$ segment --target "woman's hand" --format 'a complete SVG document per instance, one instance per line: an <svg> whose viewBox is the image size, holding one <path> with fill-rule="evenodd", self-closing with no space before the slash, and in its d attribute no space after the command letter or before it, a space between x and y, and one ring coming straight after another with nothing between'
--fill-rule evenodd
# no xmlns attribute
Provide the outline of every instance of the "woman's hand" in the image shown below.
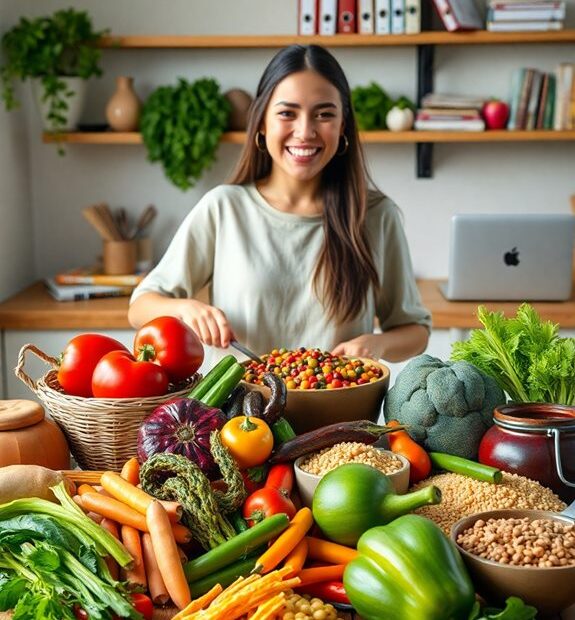
<svg viewBox="0 0 575 620"><path fill-rule="evenodd" d="M179 315L182 320L191 327L199 337L203 344L223 348L227 348L231 340L235 338L233 331L224 312L218 308L196 300L180 300L179 307Z"/></svg>
<svg viewBox="0 0 575 620"><path fill-rule="evenodd" d="M360 357L378 360L381 356L380 352L381 346L381 335L368 334L364 334L351 340L338 344L332 351L332 355L337 355L351 357Z"/></svg>

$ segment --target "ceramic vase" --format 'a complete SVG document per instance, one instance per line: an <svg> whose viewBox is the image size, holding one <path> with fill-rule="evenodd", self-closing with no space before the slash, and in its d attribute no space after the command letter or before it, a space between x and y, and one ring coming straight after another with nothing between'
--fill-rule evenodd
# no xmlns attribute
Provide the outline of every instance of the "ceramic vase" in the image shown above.
<svg viewBox="0 0 575 620"><path fill-rule="evenodd" d="M106 118L108 123L113 130L125 132L138 130L141 107L141 103L134 90L132 77L120 76L116 78L116 89L106 105Z"/></svg>

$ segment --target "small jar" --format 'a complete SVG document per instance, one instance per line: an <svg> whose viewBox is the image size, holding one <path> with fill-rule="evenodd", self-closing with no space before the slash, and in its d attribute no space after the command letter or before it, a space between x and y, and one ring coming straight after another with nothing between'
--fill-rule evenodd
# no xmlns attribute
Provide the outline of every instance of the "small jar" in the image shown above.
<svg viewBox="0 0 575 620"><path fill-rule="evenodd" d="M570 503L575 500L575 407L543 403L519 403L497 407L494 411L494 425L484 434L479 447L479 462L530 478L553 490L563 501Z"/></svg>
<svg viewBox="0 0 575 620"><path fill-rule="evenodd" d="M59 426L51 420L47 419L43 408L39 403L29 400L0 400L0 467L15 464L37 464L55 470L70 469L70 451L65 437Z"/></svg>

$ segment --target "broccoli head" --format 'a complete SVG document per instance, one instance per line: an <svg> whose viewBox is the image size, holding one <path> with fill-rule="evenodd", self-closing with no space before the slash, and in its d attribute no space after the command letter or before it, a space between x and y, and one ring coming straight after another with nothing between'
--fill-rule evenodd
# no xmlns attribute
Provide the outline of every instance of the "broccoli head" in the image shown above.
<svg viewBox="0 0 575 620"><path fill-rule="evenodd" d="M506 402L505 394L493 379L468 362L462 361L443 361L424 353L412 359L398 375L394 384L385 397L384 412L386 420L394 419L405 425L411 437L430 451L444 452L471 459L477 459L479 444L483 435L493 423L493 411L496 406Z"/></svg>

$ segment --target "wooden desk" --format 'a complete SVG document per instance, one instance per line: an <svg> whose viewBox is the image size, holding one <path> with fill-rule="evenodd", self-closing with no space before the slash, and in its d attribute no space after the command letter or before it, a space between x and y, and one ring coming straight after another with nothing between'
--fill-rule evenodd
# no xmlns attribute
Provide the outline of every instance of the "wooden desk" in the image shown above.
<svg viewBox="0 0 575 620"><path fill-rule="evenodd" d="M128 297L111 298L72 302L57 302L48 293L42 283L38 282L0 304L0 329L22 330L91 329L130 329L127 317ZM452 328L467 329L480 326L475 315L479 302L450 302L444 298L438 288L440 280L419 280L418 284L424 304L432 312L434 329L448 329ZM575 329L575 293L567 302L536 302L532 304L543 318L559 323L563 329ZM483 302L491 310L503 310L507 316L515 314L519 302Z"/></svg>

